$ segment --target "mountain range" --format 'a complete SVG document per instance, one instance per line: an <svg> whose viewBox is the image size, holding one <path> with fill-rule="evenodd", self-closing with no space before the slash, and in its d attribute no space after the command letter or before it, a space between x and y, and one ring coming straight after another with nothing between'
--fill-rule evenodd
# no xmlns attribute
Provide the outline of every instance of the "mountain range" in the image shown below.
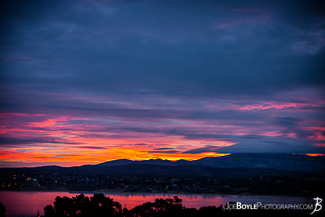
<svg viewBox="0 0 325 217"><path fill-rule="evenodd" d="M0 168L0 177L10 176L13 174L52 174L57 173L76 176L96 176L100 175L109 176L131 176L144 177L148 176L157 177L172 177L176 178L187 177L215 177L227 179L238 179L256 176L283 177L298 176L314 177L325 174L325 156L318 156L314 157L305 155L295 154L232 154L227 156L217 157L208 157L192 161L180 160L174 161L158 159L154 159L139 161L124 159L109 161L95 165L87 165L70 167L50 166L46 166L30 168Z"/></svg>
<svg viewBox="0 0 325 217"><path fill-rule="evenodd" d="M102 163L98 164L98 166L107 167L117 166L136 165L149 165L172 166L172 167L179 166L200 166L218 168L236 168L240 167L244 168L271 169L291 171L325 171L325 157L314 157L305 155L295 154L233 154L220 157L207 157L200 159L192 161L188 161L184 160L173 161L158 159L154 159L139 161L134 161L126 159L115 160Z"/></svg>

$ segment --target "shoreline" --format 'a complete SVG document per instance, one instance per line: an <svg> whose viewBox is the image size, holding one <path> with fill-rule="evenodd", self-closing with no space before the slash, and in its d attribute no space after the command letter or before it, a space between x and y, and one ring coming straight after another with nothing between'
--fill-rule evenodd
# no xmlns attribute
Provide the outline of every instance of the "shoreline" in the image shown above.
<svg viewBox="0 0 325 217"><path fill-rule="evenodd" d="M284 195L278 194L274 195L260 194L252 194L248 193L240 194L235 194L213 193L203 193L192 192L194 193L186 192L136 192L122 191L118 189L103 189L92 191L72 191L60 189L55 190L51 189L25 189L23 190L0 190L0 195L2 191L3 192L36 192L40 192L47 193L45 192L54 193L56 192L61 193L68 193L73 194L71 193L80 194L92 194L101 193L106 194L133 195L170 195L171 197L175 196L184 195L202 196L202 195L210 197L227 197L231 196L246 197L267 197L271 198L273 197L294 198L313 198L313 196L308 195L304 196L300 195ZM320 196L321 197L325 195L318 195L318 197Z"/></svg>

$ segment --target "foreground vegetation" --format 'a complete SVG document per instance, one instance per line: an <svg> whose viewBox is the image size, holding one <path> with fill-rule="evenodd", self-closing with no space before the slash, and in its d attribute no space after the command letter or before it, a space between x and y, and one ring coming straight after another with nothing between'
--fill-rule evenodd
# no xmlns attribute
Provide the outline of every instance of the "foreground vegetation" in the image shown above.
<svg viewBox="0 0 325 217"><path fill-rule="evenodd" d="M191 217L212 216L269 216L309 216L311 211L312 210L229 210L221 205L218 207L214 206L202 207L199 209L191 208L187 208L182 205L182 200L176 196L174 198L160 199L156 199L155 202L150 202L144 203L131 209L123 208L120 203L108 197L106 197L102 194L94 194L93 197L87 197L82 194L72 198L64 197L56 197L53 208L52 204L47 206L44 209L46 217L84 217L88 216L97 217L111 216L118 217L169 217L178 216L176 217L187 216ZM318 216L320 212L313 215Z"/></svg>

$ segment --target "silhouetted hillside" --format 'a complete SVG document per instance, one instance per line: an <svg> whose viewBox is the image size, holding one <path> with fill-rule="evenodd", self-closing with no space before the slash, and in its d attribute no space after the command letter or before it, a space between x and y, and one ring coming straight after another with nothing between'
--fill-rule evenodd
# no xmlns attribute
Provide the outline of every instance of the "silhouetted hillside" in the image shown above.
<svg viewBox="0 0 325 217"><path fill-rule="evenodd" d="M181 160L175 162L171 161L158 159L154 160L134 161L124 159L120 160L108 161L97 165L100 166L117 166L147 164L153 165L170 166L199 166L219 168L234 168L238 167L249 168L272 169L292 171L325 171L325 157L315 157L304 155L282 154L232 154L227 156L219 157L208 157L193 161L189 161Z"/></svg>

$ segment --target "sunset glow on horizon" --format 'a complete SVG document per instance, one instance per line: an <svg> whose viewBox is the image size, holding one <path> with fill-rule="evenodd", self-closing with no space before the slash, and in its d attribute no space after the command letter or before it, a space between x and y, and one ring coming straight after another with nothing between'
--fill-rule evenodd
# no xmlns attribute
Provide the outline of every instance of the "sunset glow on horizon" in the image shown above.
<svg viewBox="0 0 325 217"><path fill-rule="evenodd" d="M314 157L323 156L325 156L325 154L311 153L310 153L306 154L306 155Z"/></svg>

